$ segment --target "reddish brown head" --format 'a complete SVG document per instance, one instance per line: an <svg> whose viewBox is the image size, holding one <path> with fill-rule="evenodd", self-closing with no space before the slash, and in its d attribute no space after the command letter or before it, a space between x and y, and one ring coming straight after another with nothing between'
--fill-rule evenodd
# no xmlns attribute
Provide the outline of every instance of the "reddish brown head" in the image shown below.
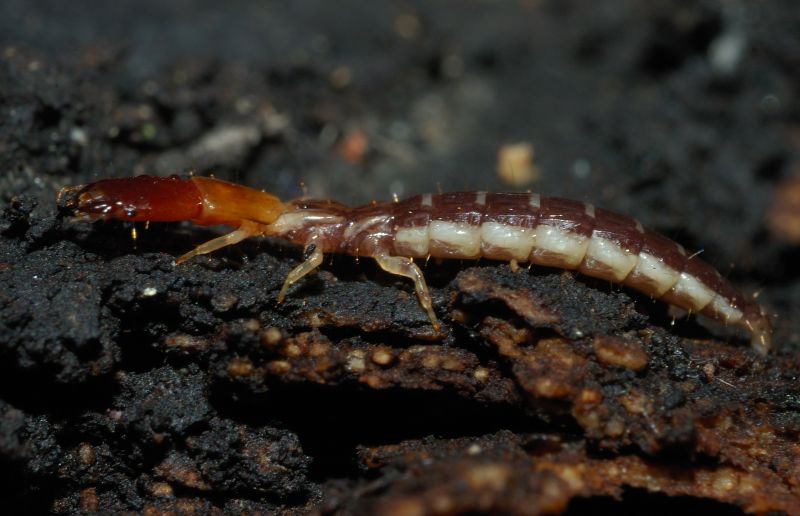
<svg viewBox="0 0 800 516"><path fill-rule="evenodd" d="M114 219L133 221L177 221L194 219L201 213L203 201L200 193L193 183L183 180L177 176L163 177L137 176L139 177L102 180L90 184L64 188L60 191L57 202L60 208L74 214L87 216L91 218Z"/></svg>

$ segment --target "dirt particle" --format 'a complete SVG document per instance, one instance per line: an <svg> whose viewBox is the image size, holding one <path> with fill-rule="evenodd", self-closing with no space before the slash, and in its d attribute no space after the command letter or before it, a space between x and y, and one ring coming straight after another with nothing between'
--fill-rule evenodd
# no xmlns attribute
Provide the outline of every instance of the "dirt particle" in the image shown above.
<svg viewBox="0 0 800 516"><path fill-rule="evenodd" d="M327 321L324 313L320 312L315 312L308 314L308 324L313 328L317 328L325 326L327 323Z"/></svg>
<svg viewBox="0 0 800 516"><path fill-rule="evenodd" d="M502 146L498 152L497 163L497 172L499 177L505 184L517 187L528 185L538 180L540 176L540 172L534 163L534 148L532 144L525 142L508 144Z"/></svg>
<svg viewBox="0 0 800 516"><path fill-rule="evenodd" d="M737 482L735 474L731 471L721 471L716 477L713 481L713 489L719 493L725 493L730 491L736 488Z"/></svg>
<svg viewBox="0 0 800 516"><path fill-rule="evenodd" d="M540 397L557 399L567 397L572 390L567 386L550 378L542 378L535 381L533 387L533 392Z"/></svg>
<svg viewBox="0 0 800 516"><path fill-rule="evenodd" d="M366 368L364 351L360 350L353 350L348 357L346 366L349 371L357 373L363 372Z"/></svg>
<svg viewBox="0 0 800 516"><path fill-rule="evenodd" d="M205 339L191 335L183 334L168 335L164 340L164 344L168 347L173 348L177 348L185 350L196 350L205 348L207 346L207 342Z"/></svg>
<svg viewBox="0 0 800 516"><path fill-rule="evenodd" d="M584 488L584 483L583 479L585 476L584 467L580 464L575 466L568 466L561 469L561 479L568 483L570 487L573 491L578 491Z"/></svg>
<svg viewBox="0 0 800 516"><path fill-rule="evenodd" d="M620 419L614 418L607 422L606 427L606 433L611 437L618 437L624 434L625 428L625 423Z"/></svg>
<svg viewBox="0 0 800 516"><path fill-rule="evenodd" d="M80 504L81 510L88 512L94 512L98 511L99 503L97 495L96 488L90 487L85 489L81 490L80 495Z"/></svg>
<svg viewBox="0 0 800 516"><path fill-rule="evenodd" d="M344 137L337 147L338 154L344 159L353 164L358 164L362 162L369 148L369 141L367 136L364 132L359 130L348 134Z"/></svg>
<svg viewBox="0 0 800 516"><path fill-rule="evenodd" d="M211 304L215 311L219 313L227 312L228 311L235 307L239 300L238 297L230 293L221 293L211 298Z"/></svg>
<svg viewBox="0 0 800 516"><path fill-rule="evenodd" d="M342 89L350 85L353 77L353 73L351 68L342 65L335 68L329 75L328 79L331 86L337 89Z"/></svg>
<svg viewBox="0 0 800 516"><path fill-rule="evenodd" d="M170 484L163 482L154 482L151 487L151 492L155 497L162 498L174 498L174 491Z"/></svg>
<svg viewBox="0 0 800 516"><path fill-rule="evenodd" d="M273 347L280 343L283 339L283 335L280 329L275 327L272 327L265 329L261 336L261 341L264 346L269 347Z"/></svg>
<svg viewBox="0 0 800 516"><path fill-rule="evenodd" d="M439 367L441 363L440 357L434 354L428 354L422 358L422 363L423 367L430 369L435 369Z"/></svg>
<svg viewBox="0 0 800 516"><path fill-rule="evenodd" d="M385 348L379 348L373 353L371 358L373 362L379 365L385 366L390 364L394 359L394 354L389 349Z"/></svg>
<svg viewBox="0 0 800 516"><path fill-rule="evenodd" d="M465 365L459 360L454 357L445 357L442 361L441 365L442 369L449 371L460 372L465 370Z"/></svg>
<svg viewBox="0 0 800 516"><path fill-rule="evenodd" d="M709 362L702 366L702 370L708 382L712 382L715 378L716 368L714 364Z"/></svg>
<svg viewBox="0 0 800 516"><path fill-rule="evenodd" d="M775 194L767 219L768 226L773 235L785 241L796 245L800 243L800 177L795 177L786 180L775 189Z"/></svg>
<svg viewBox="0 0 800 516"><path fill-rule="evenodd" d="M243 327L247 332L256 333L261 327L261 325L257 319L249 319L244 322Z"/></svg>
<svg viewBox="0 0 800 516"><path fill-rule="evenodd" d="M142 290L141 295L143 297L151 297L155 296L158 292L157 288L151 287L147 287Z"/></svg>
<svg viewBox="0 0 800 516"><path fill-rule="evenodd" d="M423 516L428 512L423 504L421 500L410 498L405 498L398 500L394 500L389 503L384 504L379 512L387 516Z"/></svg>
<svg viewBox="0 0 800 516"><path fill-rule="evenodd" d="M467 313L462 310L458 309L453 309L450 314L450 318L452 322L463 324L467 323L469 319Z"/></svg>
<svg viewBox="0 0 800 516"><path fill-rule="evenodd" d="M284 355L289 358L296 358L302 355L302 349L298 345L294 343L289 343L284 349Z"/></svg>
<svg viewBox="0 0 800 516"><path fill-rule="evenodd" d="M292 368L291 364L287 361L283 360L277 360L269 363L267 367L271 373L279 375L284 375L290 372Z"/></svg>
<svg viewBox="0 0 800 516"><path fill-rule="evenodd" d="M383 388L385 386L385 382L377 375L370 374L363 377L359 380L369 386L370 388L375 389Z"/></svg>
<svg viewBox="0 0 800 516"><path fill-rule="evenodd" d="M253 366L252 362L248 359L237 357L230 361L228 365L227 370L230 376L235 378L238 377L245 377L250 376L253 372Z"/></svg>
<svg viewBox="0 0 800 516"><path fill-rule="evenodd" d="M445 495L438 495L433 498L430 504L431 507L435 513L447 513L452 511L454 503L453 499L449 496Z"/></svg>
<svg viewBox="0 0 800 516"><path fill-rule="evenodd" d="M470 455L476 455L480 453L481 453L482 449L480 445L473 443L468 447L467 452Z"/></svg>
<svg viewBox="0 0 800 516"><path fill-rule="evenodd" d="M602 402L603 398L602 394L599 390L595 389L583 389L580 394L579 399L580 403L588 405L593 405Z"/></svg>
<svg viewBox="0 0 800 516"><path fill-rule="evenodd" d="M410 40L415 39L420 33L422 29L422 25L418 17L409 13L405 13L398 16L394 19L394 30L402 38Z"/></svg>
<svg viewBox="0 0 800 516"><path fill-rule="evenodd" d="M202 490L209 490L210 486L201 473L195 467L195 465L185 461L180 456L171 455L154 469L157 475L170 481L190 488Z"/></svg>
<svg viewBox="0 0 800 516"><path fill-rule="evenodd" d="M467 478L472 487L477 490L487 489L497 491L504 489L511 477L511 471L507 466L500 464L484 464L470 469L467 473Z"/></svg>
<svg viewBox="0 0 800 516"><path fill-rule="evenodd" d="M95 462L96 458L96 454L94 448L91 444L87 443L82 443L78 449L78 455L80 460L83 465L87 466L91 466Z"/></svg>
<svg viewBox="0 0 800 516"><path fill-rule="evenodd" d="M621 404L630 414L646 416L652 412L652 405L649 399L641 393L637 391L632 391L629 393L618 398Z"/></svg>
<svg viewBox="0 0 800 516"><path fill-rule="evenodd" d="M622 367L635 371L641 371L645 369L648 363L648 356L638 343L617 337L602 336L594 338L593 345L598 361L606 365Z"/></svg>
<svg viewBox="0 0 800 516"><path fill-rule="evenodd" d="M486 382L489 378L490 373L489 370L483 367L477 367L474 372L473 375L476 380L480 382Z"/></svg>
<svg viewBox="0 0 800 516"><path fill-rule="evenodd" d="M328 354L330 350L330 345L326 343L322 342L316 341L311 346L309 350L309 355L312 357L319 357L324 356Z"/></svg>

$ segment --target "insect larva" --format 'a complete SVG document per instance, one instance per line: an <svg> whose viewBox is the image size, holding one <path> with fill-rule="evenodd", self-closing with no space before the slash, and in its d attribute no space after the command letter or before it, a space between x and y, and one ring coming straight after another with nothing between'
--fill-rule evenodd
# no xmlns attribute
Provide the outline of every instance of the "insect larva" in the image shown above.
<svg viewBox="0 0 800 516"><path fill-rule="evenodd" d="M527 193L501 193L469 192L421 195L397 202L371 204L353 209L329 200L297 200L285 203L271 194L215 179L141 176L133 178L113 179L63 189L59 195L59 205L89 219L110 218L132 221L171 221L188 220L201 225L230 225L238 229L205 243L178 258L177 264L197 255L209 253L252 236L275 236L305 246L305 261L289 273L277 298L282 301L289 287L322 264L323 253L340 253L374 258L383 270L412 279L422 307L426 310L435 329L439 327L423 275L413 258L478 259L506 260L567 269L623 285L686 310L746 329L751 335L752 348L764 354L770 347L771 331L768 316L754 300L741 294L711 266L685 251L679 244L644 228L638 221L582 202Z"/></svg>

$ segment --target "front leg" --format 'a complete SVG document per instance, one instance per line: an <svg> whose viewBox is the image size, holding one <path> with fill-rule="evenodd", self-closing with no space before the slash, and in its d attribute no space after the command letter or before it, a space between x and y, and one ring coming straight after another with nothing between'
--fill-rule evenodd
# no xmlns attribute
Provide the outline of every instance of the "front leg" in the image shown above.
<svg viewBox="0 0 800 516"><path fill-rule="evenodd" d="M440 331L440 325L433 309L429 291L422 272L411 258L396 256L382 255L378 255L374 257L380 267L387 272L398 275L410 278L414 281L415 289L421 305L427 312L435 331Z"/></svg>
<svg viewBox="0 0 800 516"><path fill-rule="evenodd" d="M196 256L210 253L227 246L236 244L247 238L263 234L263 227L256 223L249 221L243 221L238 229L225 235L213 239L200 245L176 259L175 262L178 265Z"/></svg>

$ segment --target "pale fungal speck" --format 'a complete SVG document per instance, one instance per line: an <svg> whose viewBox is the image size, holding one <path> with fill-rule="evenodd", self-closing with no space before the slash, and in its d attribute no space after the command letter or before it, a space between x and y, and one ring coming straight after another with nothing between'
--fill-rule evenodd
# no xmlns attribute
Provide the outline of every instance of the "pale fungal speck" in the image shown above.
<svg viewBox="0 0 800 516"><path fill-rule="evenodd" d="M482 450L481 446L475 443L473 443L468 447L467 452L470 455L476 455L482 452Z"/></svg>

